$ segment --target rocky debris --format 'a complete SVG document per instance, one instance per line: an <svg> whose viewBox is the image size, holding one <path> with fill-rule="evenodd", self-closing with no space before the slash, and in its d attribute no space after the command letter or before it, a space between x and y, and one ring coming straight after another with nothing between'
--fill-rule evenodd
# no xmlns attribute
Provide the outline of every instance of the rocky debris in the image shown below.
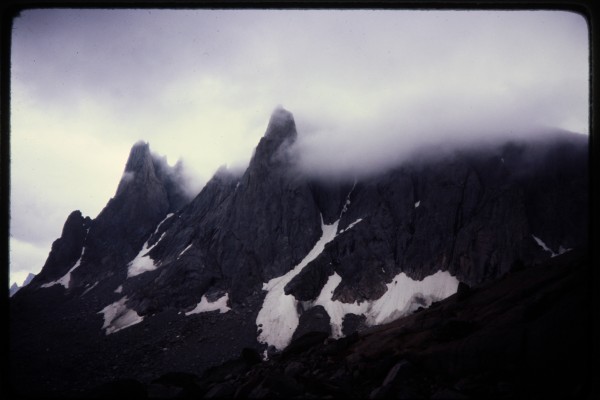
<svg viewBox="0 0 600 400"><path fill-rule="evenodd" d="M144 399L148 397L146 386L134 379L120 379L103 384L91 391L87 393L90 398L111 398L118 397L132 399Z"/></svg>
<svg viewBox="0 0 600 400"><path fill-rule="evenodd" d="M342 327L342 334L345 336L349 336L355 332L364 330L366 327L366 317L363 315L358 315L350 313L345 315L343 320Z"/></svg>
<svg viewBox="0 0 600 400"><path fill-rule="evenodd" d="M589 317L588 303L590 292L585 290L591 261L585 251L574 251L541 264L510 274L502 279L473 290L468 298L450 297L434 307L393 322L337 340L329 339L321 332L308 333L295 339L284 351L259 362L255 350L251 357L244 354L198 376L175 374L165 375L151 383L182 388L168 397L224 398L276 398L307 399L316 398L373 399L393 398L402 399L425 398L440 399L497 398L559 398L585 396L592 382L590 372L592 354L588 351L592 338L586 324ZM537 307L536 316L526 315L529 307ZM169 394L166 390L158 391L154 388L154 393Z"/></svg>
<svg viewBox="0 0 600 400"><path fill-rule="evenodd" d="M330 318L326 310L321 306L316 306L302 312L299 319L299 324L292 337L293 340L311 332L324 333L328 338L331 334Z"/></svg>

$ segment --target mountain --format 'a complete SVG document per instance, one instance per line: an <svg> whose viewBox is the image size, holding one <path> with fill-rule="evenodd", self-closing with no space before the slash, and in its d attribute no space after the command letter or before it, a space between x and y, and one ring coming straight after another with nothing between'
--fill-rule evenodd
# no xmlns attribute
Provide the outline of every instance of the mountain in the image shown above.
<svg viewBox="0 0 600 400"><path fill-rule="evenodd" d="M11 297L18 291L22 288L28 285L36 275L32 273L29 273L23 282L21 286L20 286L15 282L12 284L9 290L9 296Z"/></svg>
<svg viewBox="0 0 600 400"><path fill-rule="evenodd" d="M10 288L9 291L9 296L11 296L11 297L21 288L17 283L13 283Z"/></svg>
<svg viewBox="0 0 600 400"><path fill-rule="evenodd" d="M11 298L10 343L11 381L16 392L27 395L81 395L114 381L148 385L161 376L198 376L219 365L235 370L240 353L245 363L262 365L261 359L276 359L312 336L342 344L346 338L367 335L379 326L410 318L413 313L471 290L485 292L494 284L523 271L545 271L539 265L587 251L589 210L588 139L571 133L560 132L533 139L429 151L379 173L363 177L319 178L304 172L298 163L297 130L293 115L282 108L276 108L245 172L236 174L222 167L194 198L187 197L180 163L173 168L141 141L133 146L114 196L94 220L76 211L70 214L41 271L26 288ZM467 317L472 322L479 318L475 311ZM429 351L425 341L419 345L424 352Z"/></svg>

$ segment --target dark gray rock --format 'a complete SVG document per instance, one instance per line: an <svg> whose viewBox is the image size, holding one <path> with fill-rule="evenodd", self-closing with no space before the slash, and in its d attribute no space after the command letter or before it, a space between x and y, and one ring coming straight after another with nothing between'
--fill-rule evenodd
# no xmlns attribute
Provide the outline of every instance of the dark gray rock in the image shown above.
<svg viewBox="0 0 600 400"><path fill-rule="evenodd" d="M434 393L431 397L431 399L466 399L470 398L461 393L451 389L442 389Z"/></svg>
<svg viewBox="0 0 600 400"><path fill-rule="evenodd" d="M342 332L344 336L348 336L352 334L361 330L367 326L365 325L366 317L363 315L358 315L350 313L344 316L342 324Z"/></svg>
<svg viewBox="0 0 600 400"><path fill-rule="evenodd" d="M317 344L321 344L329 337L329 333L325 332L309 332L302 335L291 341L291 343L284 349L282 353L282 357L289 357L295 354L303 352Z"/></svg>
<svg viewBox="0 0 600 400"><path fill-rule="evenodd" d="M215 284L227 289L234 304L242 303L250 294L261 290L262 283L274 277L282 275L302 260L321 235L320 214L307 180L293 170L294 158L289 150L297 136L294 118L288 111L277 109L272 116L264 136L259 143L247 169L242 176L236 176L225 169L220 169L188 207L184 208L151 253L153 259L160 260L162 269L180 268L180 264L186 262L180 253L191 244L196 253L188 252L200 275L205 275L204 282L211 281ZM167 303L159 307L173 306ZM196 290L196 296L203 294Z"/></svg>
<svg viewBox="0 0 600 400"><path fill-rule="evenodd" d="M447 270L465 284L476 286L504 275L520 265L540 262L550 256L533 240L533 235L541 238L556 254L567 247L587 244L588 187L587 146L585 138L564 134L546 140L514 143L505 146L462 149L415 161L364 181L358 181L352 191L350 207L341 215L340 232L355 221L363 220L341 234L310 264L287 285L286 291L302 301L315 299L332 268L343 280L334 292L334 299L349 302L378 299L385 291L385 284L400 272L419 280L440 270ZM564 164L565 168L559 167L554 158Z"/></svg>
<svg viewBox="0 0 600 400"><path fill-rule="evenodd" d="M85 252L80 267L73 271L72 278L75 286L82 286L125 271L127 263L137 255L145 242L168 213L173 212L186 201L182 187L183 182L178 181L178 172L169 168L165 160L151 153L148 143L138 142L132 148L122 177L115 195L94 220L85 243Z"/></svg>
<svg viewBox="0 0 600 400"><path fill-rule="evenodd" d="M311 301L316 299L319 295L323 287L327 282L330 276L335 272L332 264L333 260L329 256L329 252L325 252L315 260L311 262L284 287L284 294L293 295L299 301Z"/></svg>
<svg viewBox="0 0 600 400"><path fill-rule="evenodd" d="M30 287L35 288L45 283L57 280L63 276L74 266L81 256L88 232L92 223L90 217L83 217L80 211L76 210L69 215L64 225L62 232L61 237L54 242L47 260L39 273L31 282Z"/></svg>
<svg viewBox="0 0 600 400"><path fill-rule="evenodd" d="M302 312L300 316L298 326L294 332L291 340L293 340L311 332L324 332L328 337L331 333L330 317L326 311L322 306L316 306Z"/></svg>

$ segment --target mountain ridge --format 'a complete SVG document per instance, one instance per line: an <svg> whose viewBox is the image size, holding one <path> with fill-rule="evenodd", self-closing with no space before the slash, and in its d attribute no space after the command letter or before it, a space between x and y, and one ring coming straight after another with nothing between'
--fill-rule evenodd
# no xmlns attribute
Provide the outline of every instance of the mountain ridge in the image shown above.
<svg viewBox="0 0 600 400"><path fill-rule="evenodd" d="M143 381L175 369L200 374L203 370L238 356L243 347L272 358L306 331L337 337L353 335L435 303L465 287L478 288L528 266L534 266L560 254L587 246L588 192L587 142L583 138L563 134L544 140L509 142L484 148L461 148L406 162L367 178L327 179L304 174L298 167L296 123L290 111L276 108L246 170L240 175L221 167L195 198L186 197L180 163L170 168L165 159L152 153L147 142L137 142L132 148L114 197L94 220L72 212L41 273L11 299L11 315L29 315L29 320L14 318L11 325L11 353L28 354L29 360L12 359L15 369L12 375L22 389L30 385L49 355L54 356L52 378L36 390L63 393L70 389L59 377L81 362L74 385L79 390L114 378L112 364L122 374ZM49 337L40 339L32 327L43 323ZM73 349L59 355L65 339L72 337ZM147 371L131 369L140 361ZM106 359L100 359L96 349L103 349ZM90 351L93 362L81 360Z"/></svg>

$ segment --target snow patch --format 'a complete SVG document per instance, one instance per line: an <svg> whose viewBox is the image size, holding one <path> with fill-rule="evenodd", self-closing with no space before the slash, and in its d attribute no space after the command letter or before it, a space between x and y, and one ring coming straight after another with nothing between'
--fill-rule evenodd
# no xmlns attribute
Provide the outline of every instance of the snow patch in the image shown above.
<svg viewBox="0 0 600 400"><path fill-rule="evenodd" d="M159 230L162 224L175 214L169 213L157 226L154 232L150 237L144 244L142 248L138 254L133 260L128 263L128 267L127 278L135 276L145 272L153 270L157 268L157 266L149 255L149 253L162 239L166 233L165 231L156 242L151 246L149 246L149 242L150 238L156 234Z"/></svg>
<svg viewBox="0 0 600 400"><path fill-rule="evenodd" d="M430 306L434 301L439 301L457 292L459 281L447 271L439 271L434 274L426 277L420 281L415 281L402 272L394 277L392 281L387 285L387 289L383 296L376 300L350 303L344 303L337 300L332 300L333 292L342 279L336 272L330 276L317 299L310 306L322 305L331 318L332 336L336 338L342 337L342 324L344 316L349 313L366 316L367 325L378 325L392 321L412 312L421 306L426 307Z"/></svg>
<svg viewBox="0 0 600 400"><path fill-rule="evenodd" d="M193 243L189 245L178 255L177 259L179 259L188 249L192 247Z"/></svg>
<svg viewBox="0 0 600 400"><path fill-rule="evenodd" d="M127 295L118 301L107 306L97 313L102 313L104 316L104 323L102 327L105 331L106 335L108 335L136 324L142 321L143 317L139 316L135 311L130 309L125 306L127 299Z"/></svg>
<svg viewBox="0 0 600 400"><path fill-rule="evenodd" d="M218 310L222 313L227 313L230 309L227 305L229 299L227 292L226 294L213 302L209 302L205 295L201 299L201 300L194 309L190 311L185 313L186 316L193 314Z"/></svg>
<svg viewBox="0 0 600 400"><path fill-rule="evenodd" d="M560 247L559 245L559 250L558 255L561 255L567 252L572 250L572 248L565 248L561 245Z"/></svg>
<svg viewBox="0 0 600 400"><path fill-rule="evenodd" d="M565 248L561 245L559 248L558 253L556 253L551 249L539 238L534 235L532 235L533 238L540 247L544 250L550 253L551 257L555 257L559 255L561 255L573 249L570 248Z"/></svg>
<svg viewBox="0 0 600 400"><path fill-rule="evenodd" d="M46 288L59 284L65 287L65 288L69 288L71 278L71 274L75 269L79 267L83 256L85 251L85 247L83 247L82 252L79 258L73 267L62 277L55 281L54 281L41 285L42 288Z"/></svg>
<svg viewBox="0 0 600 400"><path fill-rule="evenodd" d="M173 213L168 213L165 218L158 224L156 229L155 230L154 234L156 234L159 230L161 225L165 222L171 217L175 214Z"/></svg>
<svg viewBox="0 0 600 400"><path fill-rule="evenodd" d="M420 205L420 200L416 202L415 201L414 208L418 208Z"/></svg>
<svg viewBox="0 0 600 400"><path fill-rule="evenodd" d="M321 215L321 222L322 236L301 262L285 274L279 277L271 279L269 282L263 284L263 290L268 292L265 298L256 320L256 325L262 329L258 337L259 342L271 345L280 350L286 347L289 343L294 332L298 325L299 319L297 311L297 300L291 295L284 294L284 287L307 265L319 255L324 249L326 244L334 239L336 235L339 220L329 225L325 225Z"/></svg>
<svg viewBox="0 0 600 400"><path fill-rule="evenodd" d="M138 254L128 265L127 278L133 277L142 273L156 269L157 267L155 264L153 259L149 256L149 252L161 241L164 236L166 232L164 232L158 240L158 241L151 246L148 245L148 241L145 243L142 249Z"/></svg>
<svg viewBox="0 0 600 400"><path fill-rule="evenodd" d="M367 316L367 324L376 325L389 322L414 311L420 306L428 307L435 301L442 300L457 292L459 281L447 271L440 271L426 277L420 281L413 280L403 272L397 275L387 286L387 290L382 297L374 301L370 310Z"/></svg>
<svg viewBox="0 0 600 400"><path fill-rule="evenodd" d="M349 225L344 229L339 232L339 234L343 233L349 230L355 225L362 221L362 218L360 218L358 219Z"/></svg>
<svg viewBox="0 0 600 400"><path fill-rule="evenodd" d="M82 293L81 297L82 297L87 293L93 289L99 282L100 281L96 281L92 286L88 288Z"/></svg>
<svg viewBox="0 0 600 400"><path fill-rule="evenodd" d="M342 325L343 319L346 314L351 313L359 315L364 314L368 311L369 307L368 302L362 302L360 305L358 302L350 303L345 303L338 301L333 301L332 298L334 291L343 279L336 273L330 276L326 284L325 284L316 300L312 303L312 307L319 305L323 306L330 317L332 329L332 335L334 338L338 338L342 336Z"/></svg>
<svg viewBox="0 0 600 400"><path fill-rule="evenodd" d="M123 287L122 285L121 285L116 288L118 289L115 289L114 293L122 293Z"/></svg>

